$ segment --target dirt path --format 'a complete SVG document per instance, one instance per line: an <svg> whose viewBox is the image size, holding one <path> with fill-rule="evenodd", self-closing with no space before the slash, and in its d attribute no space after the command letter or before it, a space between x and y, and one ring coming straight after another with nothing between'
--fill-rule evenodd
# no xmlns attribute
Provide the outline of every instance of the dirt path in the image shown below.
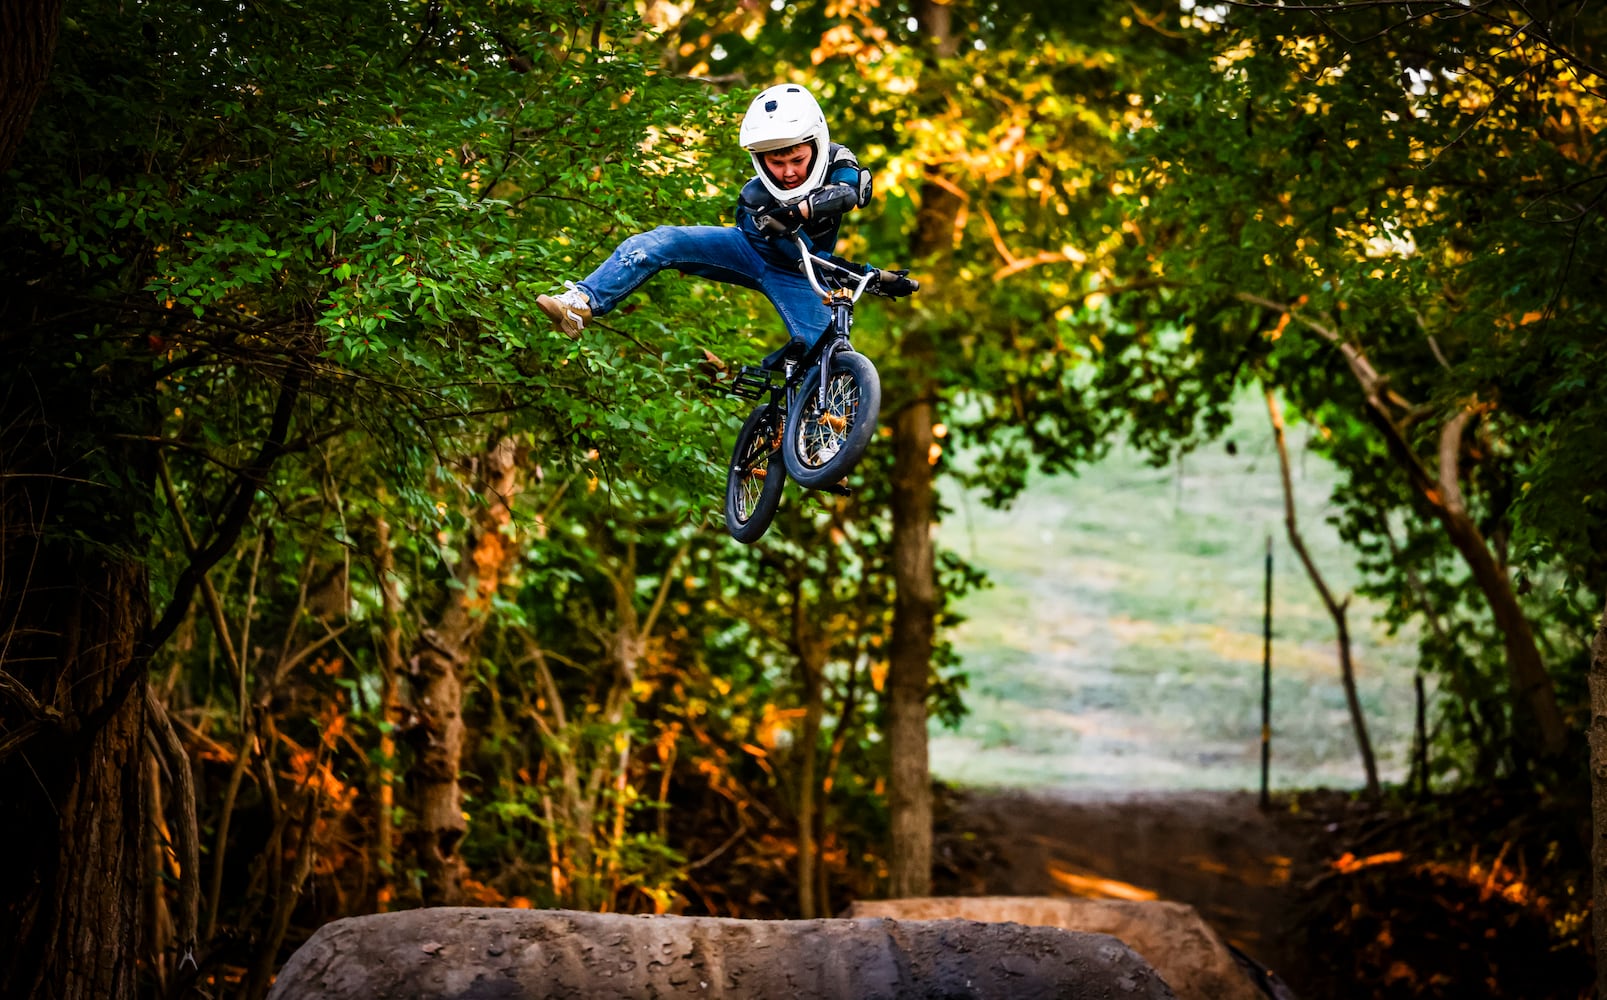
<svg viewBox="0 0 1607 1000"><path fill-rule="evenodd" d="M1291 930L1295 924L1291 875L1305 867L1305 841L1286 824L1279 824L1258 809L1256 795L1246 792L1041 792L972 790L955 794L939 817L939 894L988 894L1173 900L1191 904L1234 945L1273 969L1298 991L1309 973Z"/></svg>

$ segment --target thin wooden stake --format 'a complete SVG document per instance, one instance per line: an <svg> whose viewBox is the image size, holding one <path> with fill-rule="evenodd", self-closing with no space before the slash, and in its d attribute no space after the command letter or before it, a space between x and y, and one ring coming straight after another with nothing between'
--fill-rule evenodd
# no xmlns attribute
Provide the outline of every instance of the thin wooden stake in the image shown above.
<svg viewBox="0 0 1607 1000"><path fill-rule="evenodd" d="M1270 533L1266 536L1264 602L1264 648L1262 682L1261 773L1260 806L1264 811L1270 808L1271 704L1272 632L1273 556L1272 537Z"/></svg>

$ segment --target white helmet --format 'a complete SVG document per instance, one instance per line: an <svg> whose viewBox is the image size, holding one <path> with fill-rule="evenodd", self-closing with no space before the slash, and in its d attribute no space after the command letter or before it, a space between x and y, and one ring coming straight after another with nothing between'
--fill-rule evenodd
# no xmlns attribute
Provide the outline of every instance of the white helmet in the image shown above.
<svg viewBox="0 0 1607 1000"><path fill-rule="evenodd" d="M750 152L758 178L778 201L791 204L821 186L827 172L829 152L829 133L822 109L808 90L796 84L781 84L766 89L753 100L741 124L739 138L741 146ZM809 174L803 183L793 189L779 186L763 162L762 153L786 148L805 142L813 144L813 154Z"/></svg>

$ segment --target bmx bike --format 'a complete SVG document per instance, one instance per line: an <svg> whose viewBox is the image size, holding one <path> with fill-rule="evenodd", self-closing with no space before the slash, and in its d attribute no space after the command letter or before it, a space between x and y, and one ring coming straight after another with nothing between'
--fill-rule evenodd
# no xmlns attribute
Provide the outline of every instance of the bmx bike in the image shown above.
<svg viewBox="0 0 1607 1000"><path fill-rule="evenodd" d="M860 460L876 429L881 401L879 374L868 358L853 350L850 340L855 302L865 293L880 294L881 270L868 267L863 274L811 252L800 237L793 236L801 255L801 269L830 311L830 325L815 344L807 348L795 340L757 365L743 366L728 389L733 395L760 401L740 429L728 471L725 506L727 530L736 539L750 545L764 534L776 514L788 475L803 487L847 496L850 490L841 482Z"/></svg>

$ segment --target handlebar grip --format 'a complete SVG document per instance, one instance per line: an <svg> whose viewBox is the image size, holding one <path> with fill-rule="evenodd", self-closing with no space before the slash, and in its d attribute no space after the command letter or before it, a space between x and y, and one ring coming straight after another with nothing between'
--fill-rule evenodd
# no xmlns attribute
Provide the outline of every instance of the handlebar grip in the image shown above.
<svg viewBox="0 0 1607 1000"><path fill-rule="evenodd" d="M920 288L920 283L915 279L909 276L907 270L899 271L891 271L876 267L875 271L877 286L876 293L889 298L903 297L912 294ZM895 286L903 286L895 293L889 289Z"/></svg>
<svg viewBox="0 0 1607 1000"><path fill-rule="evenodd" d="M792 237L796 235L798 229L789 227L774 216L767 214L755 216L755 228L763 235L782 237Z"/></svg>

